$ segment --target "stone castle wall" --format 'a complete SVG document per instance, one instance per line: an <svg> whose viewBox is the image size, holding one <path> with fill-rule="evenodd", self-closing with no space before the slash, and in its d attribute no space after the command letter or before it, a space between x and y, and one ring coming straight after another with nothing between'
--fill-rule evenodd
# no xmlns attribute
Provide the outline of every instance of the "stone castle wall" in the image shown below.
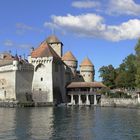
<svg viewBox="0 0 140 140"><path fill-rule="evenodd" d="M15 92L16 94L15 83L15 79L16 75L15 71L11 71L13 70L9 71L6 71L0 72L0 100L16 100L16 96Z"/></svg>
<svg viewBox="0 0 140 140"><path fill-rule="evenodd" d="M85 82L93 82L94 77L93 76L93 67L89 66L84 66L80 67L80 73L82 76Z"/></svg>
<svg viewBox="0 0 140 140"><path fill-rule="evenodd" d="M66 95L65 86L66 82L65 75L65 69L63 63L53 63L53 88L54 102L57 104L62 102L66 102Z"/></svg>
<svg viewBox="0 0 140 140"><path fill-rule="evenodd" d="M58 55L58 56L62 57L63 53L63 49L61 43L49 43L49 44L54 50Z"/></svg>
<svg viewBox="0 0 140 140"><path fill-rule="evenodd" d="M101 98L101 106L105 106L120 107L133 107L140 106L140 102L139 104L138 99L134 99L120 98Z"/></svg>
<svg viewBox="0 0 140 140"><path fill-rule="evenodd" d="M33 100L36 102L48 102L52 103L53 101L53 88L52 73L53 75L52 70L52 60L54 59L50 58L41 58L43 59L39 58L39 59L34 58L33 60L32 58L32 63L34 66L34 72L32 88L33 96Z"/></svg>
<svg viewBox="0 0 140 140"><path fill-rule="evenodd" d="M73 75L77 74L76 73L77 66L77 62L75 61L64 61L67 66L69 66L69 68L70 68Z"/></svg>
<svg viewBox="0 0 140 140"><path fill-rule="evenodd" d="M17 100L20 102L32 102L32 86L33 74L33 70L19 70L17 71L16 72L16 92Z"/></svg>

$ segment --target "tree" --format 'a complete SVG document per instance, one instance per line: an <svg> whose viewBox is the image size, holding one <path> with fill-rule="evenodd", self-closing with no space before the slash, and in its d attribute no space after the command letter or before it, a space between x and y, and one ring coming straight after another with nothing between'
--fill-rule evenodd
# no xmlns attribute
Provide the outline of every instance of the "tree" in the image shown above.
<svg viewBox="0 0 140 140"><path fill-rule="evenodd" d="M119 67L117 70L117 76L115 82L117 87L121 87L122 89L122 87L127 88L135 88L136 84L135 86L135 80L136 68L135 63L136 59L135 55L131 54L130 55L126 57L123 61L123 62Z"/></svg>
<svg viewBox="0 0 140 140"><path fill-rule="evenodd" d="M116 80L115 78L115 83L117 88L124 88L126 84L126 74L123 70L121 73L120 71L117 75Z"/></svg>
<svg viewBox="0 0 140 140"><path fill-rule="evenodd" d="M116 72L115 68L111 65L107 65L109 66L104 66L99 69L100 76L102 79L103 83L107 86L111 88L114 88L115 86Z"/></svg>
<svg viewBox="0 0 140 140"><path fill-rule="evenodd" d="M136 55L136 59L135 63L136 67L136 75L135 76L136 80L136 84L137 88L140 88L140 39L139 39L136 45L135 49Z"/></svg>

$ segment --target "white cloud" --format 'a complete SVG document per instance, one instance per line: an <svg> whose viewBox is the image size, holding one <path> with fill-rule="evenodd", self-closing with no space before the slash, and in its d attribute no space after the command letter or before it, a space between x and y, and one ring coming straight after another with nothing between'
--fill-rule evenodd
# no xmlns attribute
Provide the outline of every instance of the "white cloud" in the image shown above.
<svg viewBox="0 0 140 140"><path fill-rule="evenodd" d="M24 48L22 49L30 48L33 46L30 44L20 44L16 46L19 48Z"/></svg>
<svg viewBox="0 0 140 140"><path fill-rule="evenodd" d="M85 1L76 1L72 2L72 6L78 8L90 8L99 7L100 5L100 3L96 1L93 1L89 0L91 1L87 0Z"/></svg>
<svg viewBox="0 0 140 140"><path fill-rule="evenodd" d="M5 40L3 43L4 46L10 47L14 46L14 42L10 40Z"/></svg>
<svg viewBox="0 0 140 140"><path fill-rule="evenodd" d="M43 30L32 26L27 25L23 23L17 23L16 26L18 35L19 34L23 34L27 31L39 32L39 33L43 32Z"/></svg>
<svg viewBox="0 0 140 140"><path fill-rule="evenodd" d="M94 14L87 13L89 14L85 14L74 16L70 14L69 14L66 16L52 16L52 23L63 30L68 33L70 32L75 34L79 36L84 36L96 38L103 38L107 40L116 41L124 40L129 39L135 39L139 37L140 35L140 20L136 19L132 19L126 22L124 22L119 25L106 25L104 22L104 18L98 15ZM45 25L49 22L47 22L43 24Z"/></svg>
<svg viewBox="0 0 140 140"><path fill-rule="evenodd" d="M110 14L116 14L120 15L124 14L129 15L133 15L138 16L140 12L140 4L135 3L135 1L133 0L109 0L109 2L107 12Z"/></svg>
<svg viewBox="0 0 140 140"><path fill-rule="evenodd" d="M33 30L33 27L27 25L23 23L17 23L16 26L18 29L29 30Z"/></svg>
<svg viewBox="0 0 140 140"><path fill-rule="evenodd" d="M52 30L58 28L59 28L56 24L49 22L45 22L44 25L44 27L48 27L52 29Z"/></svg>
<svg viewBox="0 0 140 140"><path fill-rule="evenodd" d="M19 44L11 40L5 40L3 43L4 46L9 47L21 48L22 49L31 48L33 46L30 44Z"/></svg>
<svg viewBox="0 0 140 140"><path fill-rule="evenodd" d="M105 33L105 37L108 39L113 40L111 41L116 41L130 39L136 39L140 37L140 20L136 19L131 20L133 19L130 20L121 24L117 26L107 26L107 28Z"/></svg>

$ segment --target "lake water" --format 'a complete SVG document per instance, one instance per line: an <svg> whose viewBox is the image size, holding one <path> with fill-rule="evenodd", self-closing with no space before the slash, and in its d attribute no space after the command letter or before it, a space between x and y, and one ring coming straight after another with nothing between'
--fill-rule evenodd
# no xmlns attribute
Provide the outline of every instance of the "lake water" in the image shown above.
<svg viewBox="0 0 140 140"><path fill-rule="evenodd" d="M59 107L55 108L51 107L47 107L45 108L0 108L0 140L140 140L140 110L138 109L115 108L85 107Z"/></svg>

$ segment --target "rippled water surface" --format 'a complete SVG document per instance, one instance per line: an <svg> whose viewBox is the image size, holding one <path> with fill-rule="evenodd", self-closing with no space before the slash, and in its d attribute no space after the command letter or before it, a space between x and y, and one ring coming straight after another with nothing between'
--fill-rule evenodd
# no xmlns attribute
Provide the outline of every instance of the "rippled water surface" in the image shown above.
<svg viewBox="0 0 140 140"><path fill-rule="evenodd" d="M140 140L140 109L113 108L109 108L79 107L59 107L55 108L49 107L47 108L0 108L0 140Z"/></svg>

